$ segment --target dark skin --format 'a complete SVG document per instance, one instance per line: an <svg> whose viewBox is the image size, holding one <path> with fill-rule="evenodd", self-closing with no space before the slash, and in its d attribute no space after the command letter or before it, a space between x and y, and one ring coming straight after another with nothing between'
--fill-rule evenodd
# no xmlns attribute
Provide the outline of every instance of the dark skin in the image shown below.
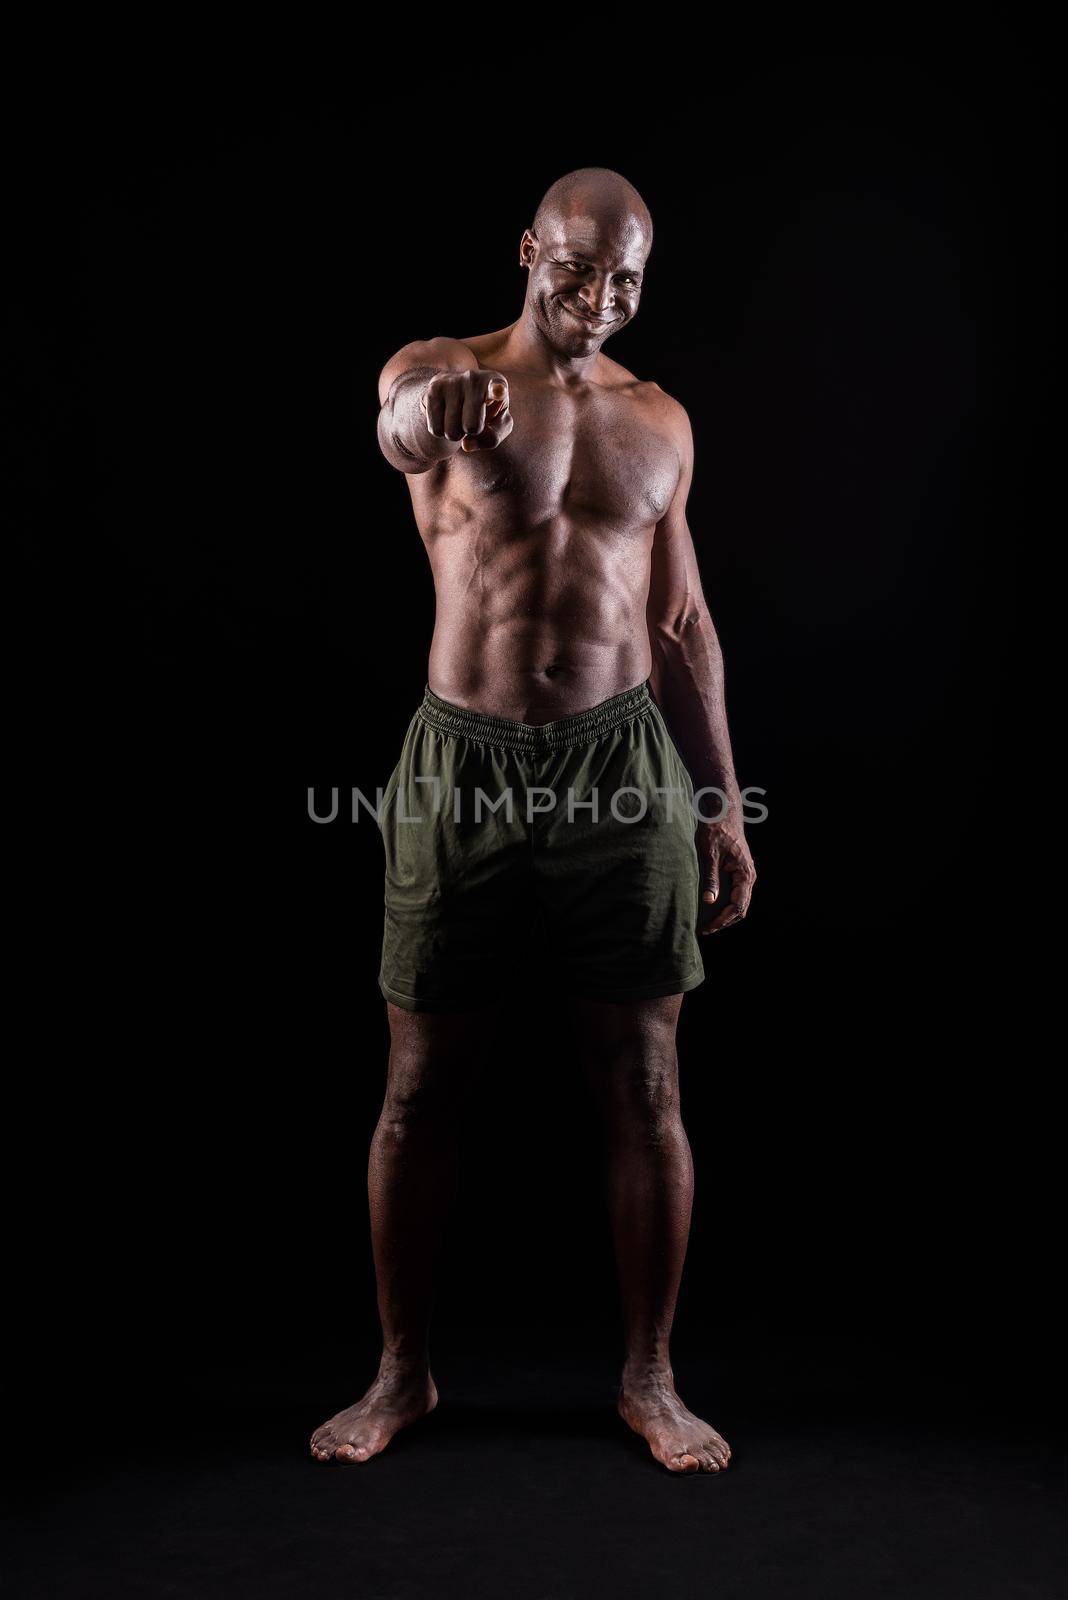
<svg viewBox="0 0 1068 1600"><path fill-rule="evenodd" d="M522 314L509 328L463 340L441 337L404 346L380 377L379 442L387 460L405 475L434 576L438 608L427 677L433 691L456 705L533 724L579 712L648 678L697 789L715 787L701 808L719 820L696 827L703 882L699 937L709 937L745 918L755 876L745 837L727 727L721 650L703 594L685 508L694 462L686 411L653 383L642 382L602 353L603 342L637 314L653 230L641 197L620 176L589 168L553 187L520 244L520 260L529 275ZM680 1115L675 1035L682 994L623 1004L570 1001L570 1023L604 1132L605 1179L620 1284L625 1352L617 1409L670 1472L724 1470L731 1454L720 1434L686 1407L675 1391L668 1344L687 1244L693 1188L692 1159ZM438 1400L427 1357L433 1272L456 1175L456 1126L493 1036L493 1011L448 1015L409 1013L388 1003L391 1043L388 1086L370 1157L369 1189L383 1347L379 1374L363 1399L316 1430L311 1451L318 1460L365 1461L380 1451L399 1428L430 1411Z"/></svg>

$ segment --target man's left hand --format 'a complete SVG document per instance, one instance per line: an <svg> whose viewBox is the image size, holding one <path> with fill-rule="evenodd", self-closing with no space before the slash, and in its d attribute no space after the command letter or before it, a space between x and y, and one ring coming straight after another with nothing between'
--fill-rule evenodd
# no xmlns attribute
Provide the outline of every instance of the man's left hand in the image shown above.
<svg viewBox="0 0 1068 1600"><path fill-rule="evenodd" d="M741 921L747 915L756 873L741 825L726 822L698 823L696 837L702 882L701 903L697 931L698 937L704 937ZM714 913L709 913L706 908L717 907Z"/></svg>

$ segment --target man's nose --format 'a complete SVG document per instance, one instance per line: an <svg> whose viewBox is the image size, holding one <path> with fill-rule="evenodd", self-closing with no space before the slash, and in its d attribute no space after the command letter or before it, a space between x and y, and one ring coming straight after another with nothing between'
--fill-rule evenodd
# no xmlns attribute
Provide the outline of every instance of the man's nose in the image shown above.
<svg viewBox="0 0 1068 1600"><path fill-rule="evenodd" d="M614 293L609 274L599 274L582 286L580 296L595 314L602 315L614 302Z"/></svg>

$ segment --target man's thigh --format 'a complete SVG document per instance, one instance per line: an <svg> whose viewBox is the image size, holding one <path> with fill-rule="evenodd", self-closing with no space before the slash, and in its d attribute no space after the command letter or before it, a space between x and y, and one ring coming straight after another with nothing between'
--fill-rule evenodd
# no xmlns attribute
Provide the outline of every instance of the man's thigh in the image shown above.
<svg viewBox="0 0 1068 1600"><path fill-rule="evenodd" d="M494 1001L521 960L530 919L530 847L520 799L513 791L519 784L508 755L467 739L446 737L425 725L417 715L411 723L399 761L384 794L380 823L385 855L384 925L379 989L391 1007L417 1012L467 1011Z"/></svg>
<svg viewBox="0 0 1068 1600"><path fill-rule="evenodd" d="M699 903L699 873L690 782L658 711L654 708L587 746L566 750L553 777L557 804L534 822L531 858L536 894L545 919L547 948L563 992L594 1001L627 1002L674 996L699 986L705 976L696 931Z"/></svg>

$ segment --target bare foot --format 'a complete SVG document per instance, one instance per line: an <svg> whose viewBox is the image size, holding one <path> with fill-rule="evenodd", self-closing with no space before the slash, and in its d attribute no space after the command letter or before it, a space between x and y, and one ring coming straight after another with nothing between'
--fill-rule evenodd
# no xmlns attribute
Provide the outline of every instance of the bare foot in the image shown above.
<svg viewBox="0 0 1068 1600"><path fill-rule="evenodd" d="M631 1429L646 1439L653 1455L671 1471L676 1473L715 1472L726 1470L732 1452L726 1442L709 1424L690 1412L677 1395L671 1374L659 1375L625 1379L620 1387L617 1405L620 1414Z"/></svg>
<svg viewBox="0 0 1068 1600"><path fill-rule="evenodd" d="M336 1460L347 1463L367 1460L381 1451L400 1429L433 1410L438 1401L438 1392L429 1372L415 1376L377 1377L361 1400L351 1407L339 1413L316 1430L311 1439L311 1454L318 1461Z"/></svg>

